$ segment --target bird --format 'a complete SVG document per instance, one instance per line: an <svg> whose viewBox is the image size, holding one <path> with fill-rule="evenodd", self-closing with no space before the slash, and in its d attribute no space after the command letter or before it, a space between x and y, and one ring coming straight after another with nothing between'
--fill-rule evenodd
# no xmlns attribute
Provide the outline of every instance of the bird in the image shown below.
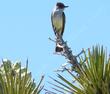
<svg viewBox="0 0 110 94"><path fill-rule="evenodd" d="M68 7L69 6L66 6L62 3L61 2L57 2L51 14L51 21L54 33L57 38L57 39L62 38L64 32L65 24L65 20L66 20L65 16L64 9ZM56 51L57 52L61 52L63 50L62 47L61 48L59 44L56 44L55 52Z"/></svg>

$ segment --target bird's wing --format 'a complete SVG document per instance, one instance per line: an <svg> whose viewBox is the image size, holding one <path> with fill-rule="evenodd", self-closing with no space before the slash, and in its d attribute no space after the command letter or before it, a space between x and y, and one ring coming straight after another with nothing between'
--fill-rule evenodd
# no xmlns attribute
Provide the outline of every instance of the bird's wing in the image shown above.
<svg viewBox="0 0 110 94"><path fill-rule="evenodd" d="M51 21L53 30L56 36L56 28L53 24L53 12L51 15Z"/></svg>
<svg viewBox="0 0 110 94"><path fill-rule="evenodd" d="M63 35L65 26L65 21L66 23L65 19L65 15L63 11L62 16L63 16L62 19L63 23L62 21L62 28L61 35Z"/></svg>

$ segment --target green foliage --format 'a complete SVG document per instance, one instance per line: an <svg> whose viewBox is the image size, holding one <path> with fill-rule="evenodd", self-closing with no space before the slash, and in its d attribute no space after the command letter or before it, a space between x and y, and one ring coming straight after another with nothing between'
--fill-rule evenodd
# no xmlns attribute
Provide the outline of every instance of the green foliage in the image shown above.
<svg viewBox="0 0 110 94"><path fill-rule="evenodd" d="M80 59L80 65L81 63L80 70L76 68L77 70L78 76L75 75L75 73L73 73L68 70L67 70L69 75L72 76L73 79L71 80L75 79L75 83L73 83L60 74L57 75L57 77L61 80L56 79L51 77L51 79L53 79L57 84L50 83L55 87L53 89L62 94L68 94L66 93L75 94L110 94L110 59L108 58L107 57L107 52L103 49L103 45L102 47L96 46L97 47L93 47L91 52L88 48L88 53L84 52L86 59L85 63L83 60L85 59Z"/></svg>
<svg viewBox="0 0 110 94"><path fill-rule="evenodd" d="M4 61L3 59L2 63L3 63L0 67L0 94L39 94L40 92L43 88L43 86L41 86L41 83L44 77L42 77L40 81L36 87L36 82L35 84L34 80L32 80L31 72L28 71L28 62L27 60L26 67L22 68L21 65L21 64L22 63L18 62L14 64L12 64L12 62L8 60Z"/></svg>

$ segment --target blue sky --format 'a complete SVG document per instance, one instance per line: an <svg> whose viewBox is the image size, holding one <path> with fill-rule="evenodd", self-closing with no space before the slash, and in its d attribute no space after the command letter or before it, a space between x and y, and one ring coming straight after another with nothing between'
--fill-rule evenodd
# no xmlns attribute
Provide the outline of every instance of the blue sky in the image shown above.
<svg viewBox="0 0 110 94"><path fill-rule="evenodd" d="M43 73L46 77L46 82L48 79L48 75L52 76L54 73L53 71L60 67L60 65L66 62L65 58L60 56L55 55L53 54L54 52L55 44L49 40L48 41L48 37L55 38L51 24L50 15L51 17L51 12L54 6L58 0L1 0L0 3L0 59L5 58L9 59L13 61L19 60L19 61L23 62L24 66L27 58L29 59L29 70L32 71L33 76L37 81ZM107 47L109 53L110 49L110 0L90 0L92 1L84 0L59 0L59 1L64 3L69 6L69 8L65 10L66 18L66 25L65 29L64 36L63 35L64 40L68 41L68 45L70 46L73 51L74 54L77 54L83 48L88 48L92 46L97 44L104 45L104 47Z"/></svg>

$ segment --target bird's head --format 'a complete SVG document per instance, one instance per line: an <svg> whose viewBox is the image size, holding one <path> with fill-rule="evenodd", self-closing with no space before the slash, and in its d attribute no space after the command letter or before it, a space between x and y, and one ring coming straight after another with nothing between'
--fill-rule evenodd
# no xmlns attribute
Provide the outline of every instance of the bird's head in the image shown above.
<svg viewBox="0 0 110 94"><path fill-rule="evenodd" d="M62 3L61 2L57 2L56 5L56 9L63 10L69 6L66 6Z"/></svg>

